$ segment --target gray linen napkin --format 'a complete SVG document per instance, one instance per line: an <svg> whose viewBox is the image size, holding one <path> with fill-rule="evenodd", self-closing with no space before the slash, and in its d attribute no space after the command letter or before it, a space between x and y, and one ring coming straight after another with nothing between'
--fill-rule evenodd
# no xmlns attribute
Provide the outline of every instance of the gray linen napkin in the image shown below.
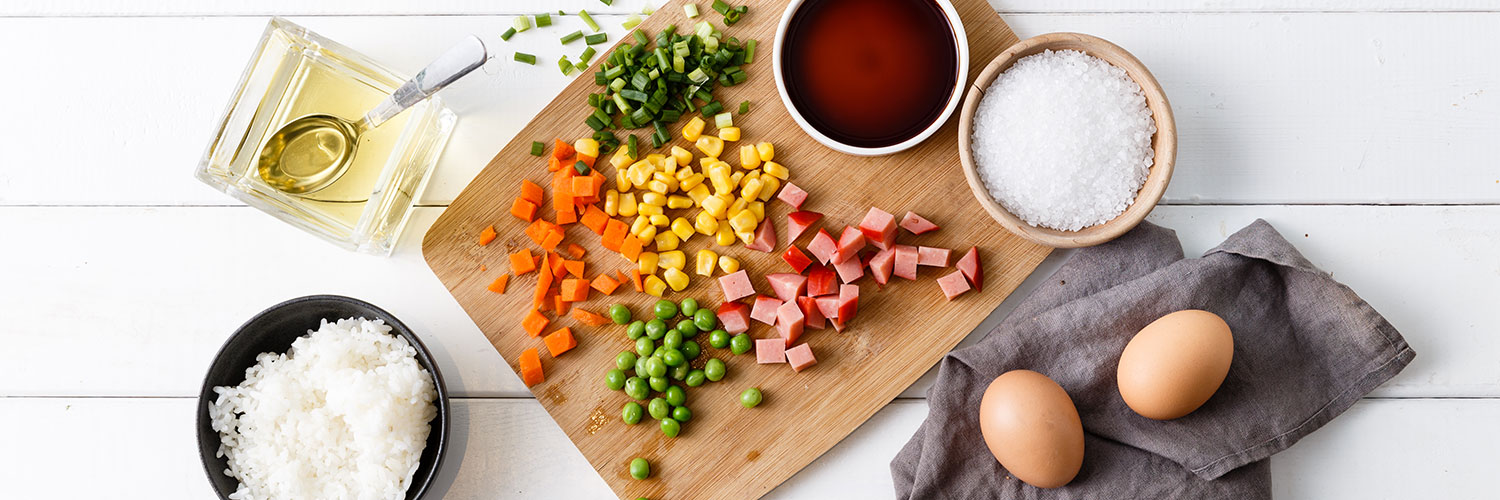
<svg viewBox="0 0 1500 500"><path fill-rule="evenodd" d="M1405 367L1415 355L1398 332L1355 293L1309 263L1265 221L1259 219L1198 259L1184 259L1174 231L1145 223L1113 242L1079 251L993 331L976 345L954 351L944 358L938 378L928 393L929 416L890 465L898 498L994 498L1017 499L1094 498L1270 498L1270 457L1323 425ZM1164 314L1189 308L1215 312L1231 326L1236 347L1230 371L1218 392L1196 412L1173 421L1154 421L1133 413L1118 395L1115 372L1120 352L1138 330ZM1031 487L1008 475L986 448L978 428L977 413L983 391L995 377L1011 369L1031 369L1051 377L1067 390L1079 411L1085 432L1085 459L1079 475L1067 486L1048 490Z"/></svg>

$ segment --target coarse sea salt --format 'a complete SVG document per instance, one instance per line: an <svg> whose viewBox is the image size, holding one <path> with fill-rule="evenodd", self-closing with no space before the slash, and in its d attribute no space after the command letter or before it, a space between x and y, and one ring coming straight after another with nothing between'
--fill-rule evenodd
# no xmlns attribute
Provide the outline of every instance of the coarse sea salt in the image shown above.
<svg viewBox="0 0 1500 500"><path fill-rule="evenodd" d="M1075 50L1047 51L1020 59L989 86L975 113L971 143L976 170L993 198L1011 213L1032 226L1073 231L1112 220L1132 204L1147 175L1155 157L1150 141L1157 129L1140 87L1123 70L1097 58Z"/></svg>

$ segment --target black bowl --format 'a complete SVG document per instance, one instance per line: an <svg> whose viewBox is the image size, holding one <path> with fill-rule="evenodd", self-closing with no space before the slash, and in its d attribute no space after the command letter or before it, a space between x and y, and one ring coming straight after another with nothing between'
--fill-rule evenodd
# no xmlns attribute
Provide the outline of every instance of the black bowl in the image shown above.
<svg viewBox="0 0 1500 500"><path fill-rule="evenodd" d="M449 428L449 400L443 379L431 354L417 336L405 325L389 313L369 303L349 297L330 295L316 295L291 299L260 312L245 323L226 340L210 366L199 395L196 420L200 457L206 472L220 499L226 500L238 487L238 480L223 473L228 468L226 458L215 456L221 442L220 437L212 428L208 413L209 405L218 398L212 389L217 386L233 386L244 382L245 370L254 364L257 355L264 352L286 353L294 340L319 326L320 320L359 317L382 320L392 328L392 333L403 337L416 349L418 363L432 375L437 393L435 420L405 498L411 500L421 498L435 480L447 443Z"/></svg>

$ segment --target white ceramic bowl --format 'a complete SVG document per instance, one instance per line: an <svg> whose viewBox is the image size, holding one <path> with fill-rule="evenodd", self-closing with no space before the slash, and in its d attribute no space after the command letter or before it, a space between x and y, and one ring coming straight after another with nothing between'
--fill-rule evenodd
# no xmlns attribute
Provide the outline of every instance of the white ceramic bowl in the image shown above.
<svg viewBox="0 0 1500 500"><path fill-rule="evenodd" d="M775 33L773 57L774 78L780 98L793 120L807 133L817 141L839 152L859 156L883 156L906 150L920 143L932 135L946 123L962 100L968 82L969 50L965 28L956 10L949 0L933 0L940 8L953 30L956 47L958 73L955 81L955 85L943 110L936 120L918 134L902 142L888 146L871 148L850 145L834 140L813 127L795 106L789 96L783 72L782 45L792 18L806 0L791 0L785 10Z"/></svg>

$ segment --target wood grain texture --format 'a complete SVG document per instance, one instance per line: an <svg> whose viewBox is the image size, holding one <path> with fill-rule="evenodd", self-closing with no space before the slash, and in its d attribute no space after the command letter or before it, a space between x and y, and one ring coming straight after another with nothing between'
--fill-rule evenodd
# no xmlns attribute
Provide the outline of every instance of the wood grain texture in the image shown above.
<svg viewBox="0 0 1500 500"><path fill-rule="evenodd" d="M735 118L747 141L776 143L777 160L793 170L792 181L814 194L803 208L825 213L824 228L856 224L872 205L899 215L915 209L948 229L922 238L922 244L961 250L976 244L987 267L986 289L946 303L929 270L916 282L900 282L878 291L868 279L862 285L859 315L841 335L828 330L807 335L821 364L799 375L782 365L755 366L751 356L732 356L720 349L708 354L725 359L730 368L727 380L688 391L694 417L677 439L665 438L652 423L631 427L619 422L619 411L626 398L603 387L601 378L616 353L629 347L619 327L581 329L579 347L558 360L544 359L547 381L531 389L614 491L622 497L758 498L830 448L922 374L992 311L1049 252L1002 231L967 192L957 159L955 122L907 153L878 158L855 158L834 153L797 129L775 95L767 44L746 71L755 77L748 84L720 90L719 99L731 104L747 99L755 103L751 113ZM586 96L596 87L584 77L570 85L479 173L427 233L422 246L428 263L509 364L515 364L521 351L541 345L515 326L530 307L530 275L511 284L520 291L498 296L483 289L492 276L476 272L480 263L530 244L522 232L525 224L507 215L508 200L525 178L545 184L548 174L529 152L531 141L585 136ZM956 3L970 36L971 67L981 67L1017 39L985 2L974 0ZM771 40L783 3L769 0L750 3L752 14L727 32L742 39ZM755 253L736 246L720 252L740 258L760 291L770 291L761 276L786 269L776 254ZM625 268L627 262L600 248L597 235L574 226L568 239L589 248L593 273ZM642 26L651 35L669 23L687 25L678 1L665 6ZM696 297L714 306L721 295L716 280L699 278L675 298ZM631 293L578 305L598 312L617 300L643 313L653 297ZM626 463L636 455L651 459L656 473L650 481L633 481L626 473ZM751 411L738 407L736 394L752 385L766 392L766 402ZM494 223L501 238L486 248L474 244L475 233ZM767 219L781 225L788 210L783 203L769 203ZM709 243L701 236L682 247L688 256ZM759 324L751 332L759 338L775 334ZM575 324L569 318L550 326Z"/></svg>

